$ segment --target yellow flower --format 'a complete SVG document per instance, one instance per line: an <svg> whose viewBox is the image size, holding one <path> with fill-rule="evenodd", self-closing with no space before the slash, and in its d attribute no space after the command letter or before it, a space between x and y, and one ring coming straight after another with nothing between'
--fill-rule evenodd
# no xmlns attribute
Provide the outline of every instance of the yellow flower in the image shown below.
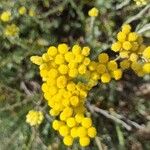
<svg viewBox="0 0 150 150"><path fill-rule="evenodd" d="M93 8L89 10L88 15L91 17L97 17L99 12L99 10L97 8L93 7Z"/></svg>
<svg viewBox="0 0 150 150"><path fill-rule="evenodd" d="M149 0L134 0L138 6L146 5L147 4Z"/></svg>
<svg viewBox="0 0 150 150"><path fill-rule="evenodd" d="M79 98L76 96L72 96L70 99L70 101L71 105L76 107L79 103Z"/></svg>
<svg viewBox="0 0 150 150"><path fill-rule="evenodd" d="M7 25L5 29L4 30L4 35L9 37L13 37L18 35L19 31L19 28L14 24L10 24L12 25Z"/></svg>
<svg viewBox="0 0 150 150"><path fill-rule="evenodd" d="M90 54L90 48L88 47L83 47L82 51L82 55L87 56Z"/></svg>
<svg viewBox="0 0 150 150"><path fill-rule="evenodd" d="M7 22L10 21L11 17L11 12L9 11L4 11L1 15L0 17L3 22Z"/></svg>
<svg viewBox="0 0 150 150"><path fill-rule="evenodd" d="M124 41L126 42L123 42L123 48L126 50L130 50L132 48L132 44L128 41Z"/></svg>
<svg viewBox="0 0 150 150"><path fill-rule="evenodd" d="M92 122L91 118L85 118L81 121L83 122L81 123L83 127L88 128L92 126Z"/></svg>
<svg viewBox="0 0 150 150"><path fill-rule="evenodd" d="M130 66L130 61L126 59L120 62L120 67L124 70L129 68Z"/></svg>
<svg viewBox="0 0 150 150"><path fill-rule="evenodd" d="M100 53L98 57L99 63L107 63L109 61L109 57L107 53L101 53L101 55Z"/></svg>
<svg viewBox="0 0 150 150"><path fill-rule="evenodd" d="M143 71L146 73L150 74L150 63L145 63L143 67Z"/></svg>
<svg viewBox="0 0 150 150"><path fill-rule="evenodd" d="M78 69L74 68L75 69L70 69L69 72L69 76L73 78L77 77L78 75Z"/></svg>
<svg viewBox="0 0 150 150"><path fill-rule="evenodd" d="M146 59L150 59L150 46L149 46L143 51L143 55Z"/></svg>
<svg viewBox="0 0 150 150"><path fill-rule="evenodd" d="M65 61L64 56L60 54L57 54L55 58L55 63L58 65L63 64Z"/></svg>
<svg viewBox="0 0 150 150"><path fill-rule="evenodd" d="M90 143L90 138L86 136L85 137L81 137L79 140L81 146L84 147L88 146Z"/></svg>
<svg viewBox="0 0 150 150"><path fill-rule="evenodd" d="M67 136L69 134L69 130L70 130L68 126L66 125L64 125L59 128L59 132L61 136Z"/></svg>
<svg viewBox="0 0 150 150"><path fill-rule="evenodd" d="M42 122L44 118L43 113L40 111L30 110L26 116L26 122L30 124L31 126L40 125Z"/></svg>
<svg viewBox="0 0 150 150"><path fill-rule="evenodd" d="M68 48L69 49L67 44L59 44L58 46L58 50L60 54L64 54L68 52Z"/></svg>
<svg viewBox="0 0 150 150"><path fill-rule="evenodd" d="M85 137L87 134L87 129L81 126L77 128L79 129L77 131L78 137Z"/></svg>
<svg viewBox="0 0 150 150"><path fill-rule="evenodd" d="M49 47L47 52L49 56L56 56L57 52L57 48L53 46L51 46Z"/></svg>
<svg viewBox="0 0 150 150"><path fill-rule="evenodd" d="M31 57L30 58L31 62L37 65L41 65L43 62L43 61L42 57L38 56L33 56Z"/></svg>
<svg viewBox="0 0 150 150"><path fill-rule="evenodd" d="M114 43L113 43L111 47L111 49L115 52L117 52L121 50L122 46L120 42L119 41Z"/></svg>
<svg viewBox="0 0 150 150"><path fill-rule="evenodd" d="M118 67L118 65L116 61L112 60L113 61L109 61L107 64L107 66L108 70L113 71L117 69Z"/></svg>
<svg viewBox="0 0 150 150"><path fill-rule="evenodd" d="M126 34L128 34L131 30L131 26L128 24L124 24L122 27L122 32Z"/></svg>
<svg viewBox="0 0 150 150"><path fill-rule="evenodd" d="M35 10L32 8L30 8L29 11L29 15L30 17L34 17L36 14Z"/></svg>
<svg viewBox="0 0 150 150"><path fill-rule="evenodd" d="M121 69L117 69L113 71L113 76L115 80L117 80L121 79L122 75L122 70Z"/></svg>
<svg viewBox="0 0 150 150"><path fill-rule="evenodd" d="M101 77L101 81L104 83L109 83L111 79L111 77L109 73L104 73Z"/></svg>
<svg viewBox="0 0 150 150"><path fill-rule="evenodd" d="M75 118L78 123L81 123L84 117L84 115L79 113L75 115Z"/></svg>
<svg viewBox="0 0 150 150"><path fill-rule="evenodd" d="M130 61L134 62L138 60L138 55L134 53L132 53L129 58Z"/></svg>
<svg viewBox="0 0 150 150"><path fill-rule="evenodd" d="M65 55L65 60L68 62L70 62L75 59L73 58L75 57L73 53L71 52L67 52Z"/></svg>
<svg viewBox="0 0 150 150"><path fill-rule="evenodd" d="M127 51L123 51L119 53L119 56L122 58L128 58L129 56L129 52Z"/></svg>
<svg viewBox="0 0 150 150"><path fill-rule="evenodd" d="M81 53L81 47L78 45L74 45L72 48L72 53L75 55L77 55Z"/></svg>
<svg viewBox="0 0 150 150"><path fill-rule="evenodd" d="M20 15L22 15L26 14L27 11L25 7L23 6L19 8L18 11Z"/></svg>
<svg viewBox="0 0 150 150"><path fill-rule="evenodd" d="M133 32L129 33L128 37L128 41L132 42L137 40L138 38L138 37L137 33Z"/></svg>
<svg viewBox="0 0 150 150"><path fill-rule="evenodd" d="M78 136L77 132L78 128L76 127L74 127L72 128L70 133L73 138L76 138Z"/></svg>
<svg viewBox="0 0 150 150"><path fill-rule="evenodd" d="M85 65L84 66L83 64L79 66L78 70L79 74L83 75L84 74L85 74L87 69Z"/></svg>
<svg viewBox="0 0 150 150"><path fill-rule="evenodd" d="M54 120L52 124L53 129L58 130L59 130L59 128L63 125L65 124L61 121L55 120Z"/></svg>
<svg viewBox="0 0 150 150"><path fill-rule="evenodd" d="M119 32L117 35L117 37L118 41L123 42L126 40L126 34L123 32Z"/></svg>
<svg viewBox="0 0 150 150"><path fill-rule="evenodd" d="M64 144L67 146L71 146L73 143L73 138L70 136L65 136L63 140Z"/></svg>
<svg viewBox="0 0 150 150"><path fill-rule="evenodd" d="M95 128L94 127L90 127L89 129L88 127L88 136L92 138L94 138L95 137L97 133Z"/></svg>
<svg viewBox="0 0 150 150"><path fill-rule="evenodd" d="M71 117L67 119L67 125L71 128L75 126L76 126L76 122L75 118Z"/></svg>
<svg viewBox="0 0 150 150"><path fill-rule="evenodd" d="M104 74L106 71L106 66L103 64L98 64L96 69L99 74Z"/></svg>
<svg viewBox="0 0 150 150"><path fill-rule="evenodd" d="M68 72L68 66L63 64L61 65L60 65L58 69L61 74L67 74Z"/></svg>
<svg viewBox="0 0 150 150"><path fill-rule="evenodd" d="M58 88L62 88L66 87L67 83L67 78L65 76L61 76L57 78L57 86Z"/></svg>

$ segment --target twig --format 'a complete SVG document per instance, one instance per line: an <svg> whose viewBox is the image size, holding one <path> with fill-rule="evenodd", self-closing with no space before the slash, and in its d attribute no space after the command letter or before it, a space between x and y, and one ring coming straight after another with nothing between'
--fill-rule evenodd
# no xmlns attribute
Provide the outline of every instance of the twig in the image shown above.
<svg viewBox="0 0 150 150"><path fill-rule="evenodd" d="M23 80L20 85L21 89L23 89L27 96L31 96L32 94L28 89Z"/></svg>
<svg viewBox="0 0 150 150"><path fill-rule="evenodd" d="M32 149L32 145L36 137L36 133L37 135L36 130L33 126L32 131L32 132L29 143L28 144L26 150L28 150Z"/></svg>
<svg viewBox="0 0 150 150"><path fill-rule="evenodd" d="M142 33L146 31L150 30L150 23L148 24L147 24L144 26L138 31L137 32L141 34Z"/></svg>
<svg viewBox="0 0 150 150"><path fill-rule="evenodd" d="M95 141L99 150L103 150L101 142L99 138L100 137L95 137Z"/></svg>
<svg viewBox="0 0 150 150"><path fill-rule="evenodd" d="M125 143L124 141L124 137L119 125L117 123L116 126L116 130L119 142L119 145L122 147L124 147Z"/></svg>
<svg viewBox="0 0 150 150"><path fill-rule="evenodd" d="M38 16L38 19L45 18L49 16L50 15L57 13L59 11L63 11L64 8L67 2L67 0L65 0L57 6L52 9L51 9L47 12L40 16Z"/></svg>
<svg viewBox="0 0 150 150"><path fill-rule="evenodd" d="M132 121L121 115L116 113L117 112L114 112L110 114L112 114L112 115L117 117L117 118L125 120L128 124L130 124L136 128L139 129L144 129L144 127L133 121Z"/></svg>
<svg viewBox="0 0 150 150"><path fill-rule="evenodd" d="M94 106L95 105L90 105L88 102L87 105L90 110L90 111L94 112L92 111L99 113L112 120L116 122L117 123L121 124L123 126L129 131L133 128L132 127L120 119L110 114L109 113L108 111L104 110Z"/></svg>
<svg viewBox="0 0 150 150"><path fill-rule="evenodd" d="M81 21L84 21L85 19L85 17L82 11L81 11L79 6L77 6L77 4L73 1L75 0L69 0L70 5L71 3L72 9L73 7L76 11L76 12L80 18Z"/></svg>
<svg viewBox="0 0 150 150"><path fill-rule="evenodd" d="M1 112L9 110L13 110L15 108L26 104L32 100L30 99L25 99L21 102L15 103L16 104L12 105L2 108L0 111Z"/></svg>
<svg viewBox="0 0 150 150"><path fill-rule="evenodd" d="M123 7L129 4L131 0L126 0L124 1L120 4L116 6L116 10L122 9Z"/></svg>
<svg viewBox="0 0 150 150"><path fill-rule="evenodd" d="M150 7L150 4L148 5L143 9L136 15L129 18L125 23L130 23L141 18L142 16L143 18L143 16Z"/></svg>

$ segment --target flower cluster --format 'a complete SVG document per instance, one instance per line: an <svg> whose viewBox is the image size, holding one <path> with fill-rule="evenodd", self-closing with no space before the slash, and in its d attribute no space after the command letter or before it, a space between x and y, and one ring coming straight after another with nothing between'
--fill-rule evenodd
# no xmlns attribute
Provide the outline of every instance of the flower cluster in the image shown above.
<svg viewBox="0 0 150 150"><path fill-rule="evenodd" d="M119 57L123 60L120 63L120 67L124 70L129 68L131 67L135 72L138 76L142 76L148 73L150 73L148 68L149 66L149 56L150 48L145 46L142 38L139 34L135 32L131 32L131 26L128 24L126 24L122 26L122 30L117 34L117 40L114 44L113 42L111 49L114 51L119 53Z"/></svg>
<svg viewBox="0 0 150 150"><path fill-rule="evenodd" d="M9 37L10 36L14 36L18 35L19 31L19 28L14 24L10 24L12 25L7 25L4 31L4 35Z"/></svg>
<svg viewBox="0 0 150 150"><path fill-rule="evenodd" d="M40 111L30 110L26 116L26 122L30 124L31 126L40 125L42 122L44 118L43 113Z"/></svg>
<svg viewBox="0 0 150 150"><path fill-rule="evenodd" d="M18 8L18 12L20 15L24 15L27 14L31 17L35 16L36 14L35 9L31 7L28 11L27 8L23 6L22 6Z"/></svg>
<svg viewBox="0 0 150 150"><path fill-rule="evenodd" d="M90 47L84 47L82 48L78 45L74 45L71 50L66 44L59 44L57 48L53 46L48 47L47 53L43 53L42 57L36 56L31 56L31 61L39 66L40 70L40 74L44 82L42 86L42 91L44 92L44 96L48 103L51 108L50 113L51 116L59 116L59 120L54 120L53 124L53 128L59 131L60 135L64 137L64 144L69 146L73 144L73 139L79 136L80 140L79 141L81 146L87 146L90 142L90 138L96 137L96 129L92 125L92 120L86 117L85 114L86 110L84 105L88 90L93 87L89 83L87 87L85 83L78 81L74 81L79 77L84 75L89 72L88 68L89 68L91 61L88 56L90 53Z"/></svg>
<svg viewBox="0 0 150 150"><path fill-rule="evenodd" d="M147 4L149 0L133 0L135 1L137 5L141 6L142 5L146 5Z"/></svg>
<svg viewBox="0 0 150 150"><path fill-rule="evenodd" d="M27 10L26 7L22 6L18 9L18 13L21 15L22 15L26 14Z"/></svg>
<svg viewBox="0 0 150 150"><path fill-rule="evenodd" d="M13 22L14 17L12 16L14 16L13 13L15 13L9 10L5 10L7 11L3 11L0 15L0 19L4 24L3 23L4 27L3 34L7 37L17 37L15 36L19 35L19 31L20 31L19 27L14 23ZM28 11L27 8L23 6L22 6L17 9L19 17L20 16L22 16L27 14L27 12L29 16L32 17L36 15L35 12L34 8L31 7Z"/></svg>
<svg viewBox="0 0 150 150"><path fill-rule="evenodd" d="M97 82L99 80L101 80L102 83L109 83L111 80L111 78L115 78L113 79L118 80L122 77L122 71L118 66L117 62L114 60L110 60L110 59L107 53L102 53L100 54L99 54L98 58L98 62L94 61L90 61L92 62L89 64L90 75L90 79L91 79Z"/></svg>
<svg viewBox="0 0 150 150"><path fill-rule="evenodd" d="M11 20L11 12L9 11L5 11L1 13L3 14L0 15L0 19L4 22L7 22Z"/></svg>

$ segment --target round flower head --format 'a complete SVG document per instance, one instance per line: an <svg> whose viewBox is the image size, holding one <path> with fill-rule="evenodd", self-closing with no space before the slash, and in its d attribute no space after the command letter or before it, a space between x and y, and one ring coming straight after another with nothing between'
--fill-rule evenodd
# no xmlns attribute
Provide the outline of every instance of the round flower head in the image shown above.
<svg viewBox="0 0 150 150"><path fill-rule="evenodd" d="M43 61L42 57L38 56L33 56L31 57L30 58L31 62L37 65L41 65L43 62Z"/></svg>
<svg viewBox="0 0 150 150"><path fill-rule="evenodd" d="M87 129L81 126L79 127L78 128L77 132L79 137L85 137L87 134Z"/></svg>
<svg viewBox="0 0 150 150"><path fill-rule="evenodd" d="M42 122L44 118L43 113L40 111L30 110L26 116L26 122L30 124L31 126L40 125Z"/></svg>
<svg viewBox="0 0 150 150"><path fill-rule="evenodd" d="M128 34L131 30L131 26L128 24L124 24L122 27L122 32L126 34Z"/></svg>
<svg viewBox="0 0 150 150"><path fill-rule="evenodd" d="M82 121L82 126L86 128L87 128L91 127L92 123L92 122L91 118L84 118Z"/></svg>
<svg viewBox="0 0 150 150"><path fill-rule="evenodd" d="M19 8L18 11L20 15L22 15L26 14L26 10L27 11L25 7L23 6Z"/></svg>
<svg viewBox="0 0 150 150"><path fill-rule="evenodd" d="M10 24L12 25L7 25L5 29L4 30L4 35L8 37L13 37L18 35L19 33L19 28L14 24Z"/></svg>
<svg viewBox="0 0 150 150"><path fill-rule="evenodd" d="M67 125L71 128L75 126L76 124L75 118L71 117L72 118L68 118L67 121Z"/></svg>
<svg viewBox="0 0 150 150"><path fill-rule="evenodd" d="M7 22L10 21L11 17L11 12L9 11L4 11L1 15L0 17L3 22Z"/></svg>
<svg viewBox="0 0 150 150"><path fill-rule="evenodd" d="M148 74L150 74L150 63L145 63L143 67L143 71Z"/></svg>
<svg viewBox="0 0 150 150"><path fill-rule="evenodd" d="M77 55L81 53L81 47L79 45L75 45L72 47L72 51L74 55Z"/></svg>
<svg viewBox="0 0 150 150"><path fill-rule="evenodd" d="M138 6L142 6L147 4L149 0L134 0Z"/></svg>
<svg viewBox="0 0 150 150"><path fill-rule="evenodd" d="M64 144L67 146L71 146L73 143L73 138L72 137L68 135L69 136L65 136L63 140Z"/></svg>
<svg viewBox="0 0 150 150"><path fill-rule="evenodd" d="M129 68L130 66L130 61L126 59L122 61L121 60L120 65L121 69L123 69L124 70Z"/></svg>
<svg viewBox="0 0 150 150"><path fill-rule="evenodd" d="M88 15L91 17L97 17L99 12L99 10L97 8L93 7L93 8L89 10Z"/></svg>
<svg viewBox="0 0 150 150"><path fill-rule="evenodd" d="M109 83L111 79L111 75L110 77L109 73L104 73L101 77L101 81L104 83Z"/></svg>
<svg viewBox="0 0 150 150"><path fill-rule="evenodd" d="M85 137L81 137L79 140L80 145L83 147L85 147L89 145L90 143L90 138L86 136Z"/></svg>
<svg viewBox="0 0 150 150"><path fill-rule="evenodd" d="M119 41L114 43L113 43L111 47L111 49L115 52L116 52L120 51L122 46L120 42Z"/></svg>
<svg viewBox="0 0 150 150"><path fill-rule="evenodd" d="M69 127L66 125L64 125L60 127L59 132L61 136L67 136L69 133Z"/></svg>
<svg viewBox="0 0 150 150"><path fill-rule="evenodd" d="M95 137L97 133L95 128L94 127L90 127L89 129L88 127L88 136L92 138L94 138Z"/></svg>
<svg viewBox="0 0 150 150"><path fill-rule="evenodd" d="M148 47L143 51L143 55L146 59L150 59L150 46Z"/></svg>
<svg viewBox="0 0 150 150"><path fill-rule="evenodd" d="M63 124L64 126L64 123L60 121L56 120L54 120L52 124L53 129L55 130L59 130L59 129Z"/></svg>
<svg viewBox="0 0 150 150"><path fill-rule="evenodd" d="M101 55L100 53L98 57L99 63L107 63L109 61L109 57L108 54L104 53L101 53Z"/></svg>
<svg viewBox="0 0 150 150"><path fill-rule="evenodd" d="M60 44L59 43L58 48L59 53L63 54L67 53L68 49L69 49L67 44Z"/></svg>
<svg viewBox="0 0 150 150"><path fill-rule="evenodd" d="M78 127L74 127L72 128L70 133L73 138L79 137L78 136L77 132L78 128Z"/></svg>

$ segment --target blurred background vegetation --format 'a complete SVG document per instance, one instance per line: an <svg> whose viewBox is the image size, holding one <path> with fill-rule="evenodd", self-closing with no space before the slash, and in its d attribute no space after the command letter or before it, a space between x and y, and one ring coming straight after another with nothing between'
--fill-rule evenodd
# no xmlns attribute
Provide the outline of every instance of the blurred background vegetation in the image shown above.
<svg viewBox="0 0 150 150"><path fill-rule="evenodd" d="M111 44L115 39L115 37L121 26L125 22L131 23L135 30L142 34L147 45L150 45L150 4L142 7L137 7L133 0L46 0L0 0L0 14L5 11L11 11L11 19L8 23L0 21L0 150L22 150L26 149L39 150L58 150L73 149L73 150L82 149L76 142L72 148L68 148L63 145L61 137L52 129L51 124L52 119L48 114L48 107L43 99L40 87L41 83L41 78L39 77L38 68L29 62L30 56L37 54L43 54L49 45L56 45L61 42L68 43L70 46L77 43L83 45L89 45L92 49L92 56L93 60L99 52L106 51L110 53ZM121 80L117 82L112 81L110 84L104 85L101 84L95 87L89 94L89 100L93 104L101 109L102 113L92 113L93 120L98 132L98 136L86 150L106 149L111 150L150 150L150 116L149 112L150 104L150 77L146 75L143 79L138 77L131 71L127 71ZM45 120L39 127L31 128L25 121L26 114L31 109L41 107L45 116ZM93 31L90 30L90 18L88 15L88 10L95 6L100 10L99 17L96 18ZM4 34L6 27L11 24L15 24L19 28L19 32L13 36L8 36ZM17 11L23 6L26 8L26 13L22 15ZM107 116L107 112L109 115L114 114L116 119L112 119ZM111 52L112 57L116 56ZM123 122L118 122L117 118ZM128 126L124 127L125 122Z"/></svg>

